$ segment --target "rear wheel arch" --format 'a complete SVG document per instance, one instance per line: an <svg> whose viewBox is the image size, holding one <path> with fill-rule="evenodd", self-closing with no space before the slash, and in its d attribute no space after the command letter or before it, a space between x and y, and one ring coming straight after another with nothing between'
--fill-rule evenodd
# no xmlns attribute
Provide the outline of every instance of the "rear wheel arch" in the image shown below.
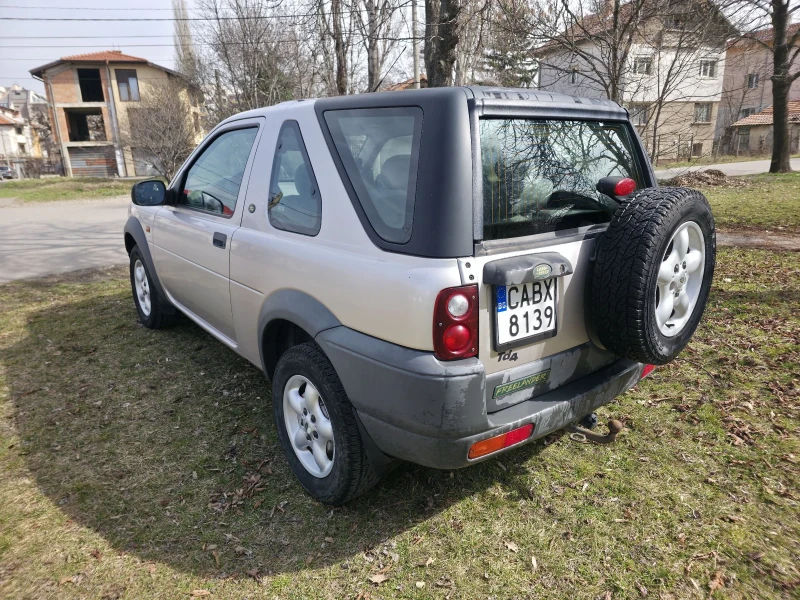
<svg viewBox="0 0 800 600"><path fill-rule="evenodd" d="M298 290L279 290L268 297L262 306L259 321L259 350L263 368L268 378L272 380L280 356L291 347L312 341L321 331L342 325L333 313L317 300L309 295Z"/></svg>

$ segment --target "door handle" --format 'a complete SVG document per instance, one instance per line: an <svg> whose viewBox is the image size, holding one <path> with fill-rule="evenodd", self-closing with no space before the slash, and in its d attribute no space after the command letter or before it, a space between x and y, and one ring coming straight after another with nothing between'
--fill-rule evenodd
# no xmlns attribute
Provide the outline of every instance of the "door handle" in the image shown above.
<svg viewBox="0 0 800 600"><path fill-rule="evenodd" d="M224 249L226 247L227 235L216 231L213 235L213 246Z"/></svg>

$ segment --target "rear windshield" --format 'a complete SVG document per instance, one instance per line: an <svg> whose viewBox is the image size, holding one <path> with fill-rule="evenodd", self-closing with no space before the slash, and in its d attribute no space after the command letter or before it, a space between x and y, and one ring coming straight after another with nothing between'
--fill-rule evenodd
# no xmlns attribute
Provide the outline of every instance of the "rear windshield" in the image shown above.
<svg viewBox="0 0 800 600"><path fill-rule="evenodd" d="M422 110L417 107L362 109L325 111L324 116L339 155L360 203L372 227L379 236L389 242L404 244L410 239L412 230L420 133L422 124Z"/></svg>
<svg viewBox="0 0 800 600"><path fill-rule="evenodd" d="M632 145L629 130L625 124L612 122L528 119L485 119L480 122L485 240L501 239L552 232L608 222L617 206L615 199L598 192L595 187L601 178L611 176L632 177L640 188L643 184L642 174Z"/></svg>

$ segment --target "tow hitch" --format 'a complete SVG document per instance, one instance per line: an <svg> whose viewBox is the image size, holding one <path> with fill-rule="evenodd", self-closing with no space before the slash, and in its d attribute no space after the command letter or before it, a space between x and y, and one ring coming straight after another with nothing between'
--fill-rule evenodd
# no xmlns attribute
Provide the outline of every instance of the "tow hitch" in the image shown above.
<svg viewBox="0 0 800 600"><path fill-rule="evenodd" d="M564 429L570 432L570 438L574 441L585 443L589 441L601 444L606 444L614 442L618 433L623 429L623 424L615 419L611 419L607 425L609 432L607 435L601 435L573 424L567 425Z"/></svg>

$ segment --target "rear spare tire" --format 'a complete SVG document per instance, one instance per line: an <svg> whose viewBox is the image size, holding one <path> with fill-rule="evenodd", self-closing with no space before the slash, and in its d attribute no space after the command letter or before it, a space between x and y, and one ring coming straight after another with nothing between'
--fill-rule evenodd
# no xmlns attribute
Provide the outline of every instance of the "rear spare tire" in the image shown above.
<svg viewBox="0 0 800 600"><path fill-rule="evenodd" d="M647 188L622 201L605 232L598 239L590 278L589 319L591 334L596 342L618 355L643 363L664 364L672 360L689 342L702 316L707 302L715 265L716 247L714 218L706 198L699 191L683 188Z"/></svg>

